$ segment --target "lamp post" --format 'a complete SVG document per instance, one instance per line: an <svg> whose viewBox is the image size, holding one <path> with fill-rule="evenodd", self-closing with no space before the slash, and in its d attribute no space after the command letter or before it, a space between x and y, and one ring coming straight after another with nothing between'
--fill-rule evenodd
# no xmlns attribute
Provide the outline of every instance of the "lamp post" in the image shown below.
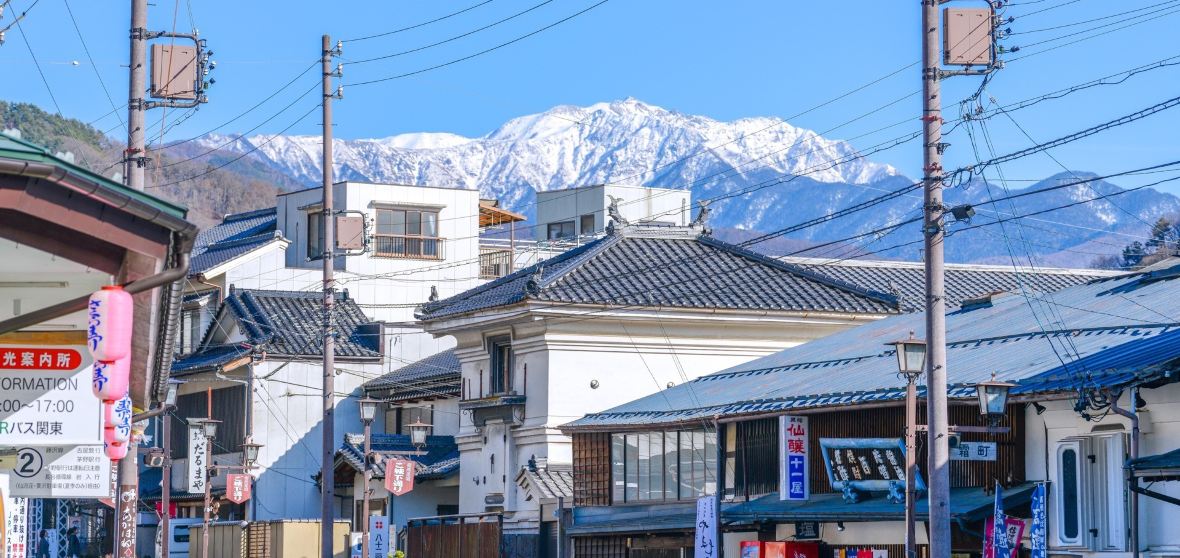
<svg viewBox="0 0 1180 558"><path fill-rule="evenodd" d="M1009 391L1016 384L998 381L994 372L991 379L976 385L977 393L981 415L986 415L990 426L997 426L1005 414Z"/></svg>
<svg viewBox="0 0 1180 558"><path fill-rule="evenodd" d="M363 461L364 465L363 476L363 486L362 515L361 519L362 527L362 558L369 558L369 509L371 473L371 426L374 420L381 401L367 397L359 401L361 419L364 426L364 436Z"/></svg>
<svg viewBox="0 0 1180 558"><path fill-rule="evenodd" d="M209 533L211 506L210 474L206 474L204 485L204 498L202 532L202 558L208 558ZM199 422L206 440L205 449L205 460L208 472L216 472L211 463L212 447L220 421L213 419L205 419Z"/></svg>
<svg viewBox="0 0 1180 558"><path fill-rule="evenodd" d="M411 443L420 451L423 446L425 446L428 433L433 426L430 424L424 423L419 419L412 423L406 426L410 429Z"/></svg>
<svg viewBox="0 0 1180 558"><path fill-rule="evenodd" d="M916 493L915 486L917 455L916 457L917 417L917 404L916 381L925 369L926 353L926 341L914 338L912 331L907 339L888 344L895 348L898 364L899 376L904 376L907 382L905 405L906 425L905 437L906 453L905 505L906 532L905 545L907 558L916 558Z"/></svg>

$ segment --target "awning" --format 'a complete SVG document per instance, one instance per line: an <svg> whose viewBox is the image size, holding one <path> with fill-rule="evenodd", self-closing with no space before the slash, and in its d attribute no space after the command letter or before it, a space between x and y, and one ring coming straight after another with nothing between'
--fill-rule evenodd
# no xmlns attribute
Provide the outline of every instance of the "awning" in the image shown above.
<svg viewBox="0 0 1180 558"><path fill-rule="evenodd" d="M722 511L722 520L729 524L779 521L783 522L810 521L832 522L901 521L905 520L905 507L903 503L892 503L882 495L853 504L844 501L841 494L815 494L808 502L791 502L779 500L778 494L772 494ZM973 521L985 518L991 514L995 496L978 487L952 489L950 495L952 520ZM1028 504L1035 485L1028 483L1004 489L1004 503L1006 509ZM928 501L924 496L917 502L916 511L918 520L925 521L928 514Z"/></svg>
<svg viewBox="0 0 1180 558"><path fill-rule="evenodd" d="M1180 480L1180 448L1166 453L1142 457L1128 461L1127 467L1135 477L1144 478L1149 478L1153 480Z"/></svg>
<svg viewBox="0 0 1180 558"><path fill-rule="evenodd" d="M615 506L582 506L574 508L573 524L566 531L573 536L599 534L656 533L661 532L690 530L694 528L695 518L695 502L687 503Z"/></svg>

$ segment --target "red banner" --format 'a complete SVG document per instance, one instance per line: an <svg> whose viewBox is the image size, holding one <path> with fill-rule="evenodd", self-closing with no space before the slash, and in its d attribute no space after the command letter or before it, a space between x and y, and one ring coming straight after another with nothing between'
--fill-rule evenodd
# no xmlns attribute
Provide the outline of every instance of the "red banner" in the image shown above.
<svg viewBox="0 0 1180 558"><path fill-rule="evenodd" d="M386 461L386 466L385 487L392 495L399 496L408 493L414 488L415 466L415 462L411 460L398 458L394 458Z"/></svg>
<svg viewBox="0 0 1180 558"><path fill-rule="evenodd" d="M80 353L74 349L54 348L12 347L0 347L0 368L12 370L49 370L72 371L80 367L82 361Z"/></svg>
<svg viewBox="0 0 1180 558"><path fill-rule="evenodd" d="M241 504L250 499L251 495L252 479L250 475L246 474L229 474L227 477L227 499L237 504Z"/></svg>

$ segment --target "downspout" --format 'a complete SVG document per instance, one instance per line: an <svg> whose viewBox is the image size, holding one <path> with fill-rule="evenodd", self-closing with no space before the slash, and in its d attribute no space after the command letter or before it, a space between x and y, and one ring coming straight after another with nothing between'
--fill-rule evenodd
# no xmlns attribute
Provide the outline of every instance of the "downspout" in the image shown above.
<svg viewBox="0 0 1180 558"><path fill-rule="evenodd" d="M1130 390L1130 410L1119 407L1117 400L1111 404L1111 410L1117 414L1129 419L1131 423L1131 442L1130 457L1132 461L1139 457L1139 450L1140 428L1138 413L1135 404L1138 399L1138 386L1132 386ZM1132 558L1139 558L1140 552L1138 509L1139 505L1138 478L1124 468L1128 490L1130 494L1130 507Z"/></svg>

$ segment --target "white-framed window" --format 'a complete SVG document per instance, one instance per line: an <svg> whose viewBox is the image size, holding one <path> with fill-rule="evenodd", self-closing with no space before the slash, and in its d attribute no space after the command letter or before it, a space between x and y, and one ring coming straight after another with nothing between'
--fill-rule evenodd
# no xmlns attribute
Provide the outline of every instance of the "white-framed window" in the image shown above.
<svg viewBox="0 0 1180 558"><path fill-rule="evenodd" d="M1054 527L1052 531L1057 545L1061 547L1083 548L1094 551L1126 551L1128 547L1128 500L1124 478L1123 465L1127 457L1127 441L1124 432L1067 438L1057 443L1054 453L1053 485Z"/></svg>
<svg viewBox="0 0 1180 558"><path fill-rule="evenodd" d="M374 235L375 245L374 254L383 257L421 259L443 259L443 240L439 235L439 211L432 209L379 208L376 212L376 230Z"/></svg>

